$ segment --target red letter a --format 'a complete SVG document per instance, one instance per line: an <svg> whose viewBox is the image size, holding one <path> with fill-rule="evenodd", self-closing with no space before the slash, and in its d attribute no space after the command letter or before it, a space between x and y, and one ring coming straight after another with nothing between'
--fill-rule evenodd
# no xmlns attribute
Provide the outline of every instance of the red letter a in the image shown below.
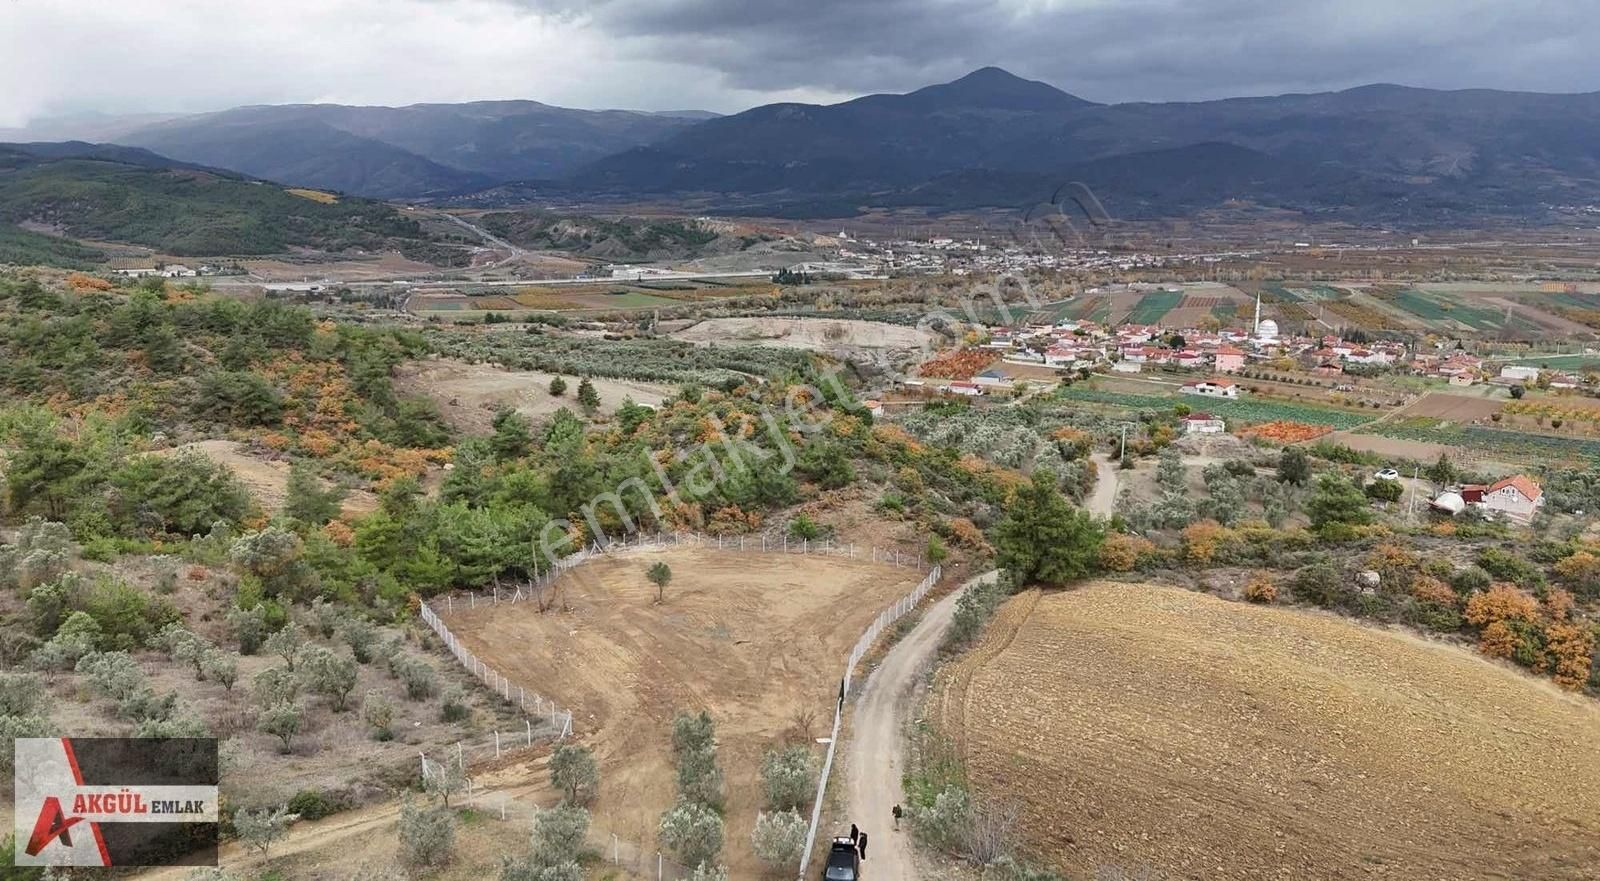
<svg viewBox="0 0 1600 881"><path fill-rule="evenodd" d="M69 828L84 819L80 817L66 818L61 809L58 799L52 796L45 799L31 837L25 849L26 855L35 856L49 843L59 837L67 847L72 847Z"/></svg>

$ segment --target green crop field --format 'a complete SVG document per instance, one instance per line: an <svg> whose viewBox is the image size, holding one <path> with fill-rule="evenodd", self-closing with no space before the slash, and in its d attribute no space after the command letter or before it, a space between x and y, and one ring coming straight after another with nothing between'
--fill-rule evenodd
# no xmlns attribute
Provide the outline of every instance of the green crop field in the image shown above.
<svg viewBox="0 0 1600 881"><path fill-rule="evenodd" d="M1184 296L1183 292L1160 291L1144 295L1135 307L1126 317L1123 323L1142 324L1157 324L1164 316L1181 302Z"/></svg>
<svg viewBox="0 0 1600 881"><path fill-rule="evenodd" d="M1364 414L1313 406L1273 401L1244 399L1226 400L1179 394L1166 396L1129 394L1102 391L1074 386L1061 389L1057 394L1063 399L1120 406L1130 409L1167 409L1180 404L1207 411L1228 419L1251 423L1280 420L1327 426L1336 429L1352 428L1373 418Z"/></svg>
<svg viewBox="0 0 1600 881"><path fill-rule="evenodd" d="M1378 425L1372 433L1386 437L1464 447L1492 454L1516 457L1593 461L1600 457L1600 440L1535 434L1503 429L1468 426L1425 418L1412 418Z"/></svg>

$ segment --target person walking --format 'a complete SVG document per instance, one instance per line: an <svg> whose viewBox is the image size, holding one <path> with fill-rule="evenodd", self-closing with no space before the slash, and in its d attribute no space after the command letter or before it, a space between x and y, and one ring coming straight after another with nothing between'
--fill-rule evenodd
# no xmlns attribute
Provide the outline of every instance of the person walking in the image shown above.
<svg viewBox="0 0 1600 881"><path fill-rule="evenodd" d="M897 803L892 807L893 825L894 830L898 831L900 822L903 815L903 808Z"/></svg>
<svg viewBox="0 0 1600 881"><path fill-rule="evenodd" d="M857 844L859 839L860 833L856 824L852 823L849 836L853 845Z"/></svg>
<svg viewBox="0 0 1600 881"><path fill-rule="evenodd" d="M858 852L862 860L867 859L867 850L868 836L866 833L862 832L859 837L858 846Z"/></svg>

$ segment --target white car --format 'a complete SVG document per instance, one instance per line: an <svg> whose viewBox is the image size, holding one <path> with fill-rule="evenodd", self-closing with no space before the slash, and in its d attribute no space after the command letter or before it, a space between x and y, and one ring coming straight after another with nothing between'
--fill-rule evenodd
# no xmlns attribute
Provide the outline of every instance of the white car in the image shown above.
<svg viewBox="0 0 1600 881"><path fill-rule="evenodd" d="M1374 479L1379 480L1395 481L1400 479L1400 475L1398 471L1392 468L1387 468L1379 471L1374 474Z"/></svg>

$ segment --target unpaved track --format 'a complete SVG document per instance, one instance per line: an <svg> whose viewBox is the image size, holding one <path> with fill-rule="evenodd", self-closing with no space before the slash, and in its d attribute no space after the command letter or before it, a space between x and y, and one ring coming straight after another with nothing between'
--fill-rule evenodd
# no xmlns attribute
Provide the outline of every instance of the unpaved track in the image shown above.
<svg viewBox="0 0 1600 881"><path fill-rule="evenodd" d="M1107 453L1095 453L1090 457L1097 469L1097 479L1092 493L1083 506L1091 513L1110 518L1114 512L1115 503L1119 485L1120 471L1120 464L1112 461Z"/></svg>
<svg viewBox="0 0 1600 881"><path fill-rule="evenodd" d="M950 624L958 597L971 585L996 578L997 572L988 572L969 580L958 590L930 607L914 629L888 651L880 665L868 677L849 723L850 738L845 757L846 796L849 806L849 819L869 835L868 856L862 874L873 881L915 881L917 877L907 825L899 832L893 831L892 807L904 803L902 777L905 767L904 725L915 708L914 685L930 666L944 634ZM825 841L828 833L819 832L819 840Z"/></svg>

